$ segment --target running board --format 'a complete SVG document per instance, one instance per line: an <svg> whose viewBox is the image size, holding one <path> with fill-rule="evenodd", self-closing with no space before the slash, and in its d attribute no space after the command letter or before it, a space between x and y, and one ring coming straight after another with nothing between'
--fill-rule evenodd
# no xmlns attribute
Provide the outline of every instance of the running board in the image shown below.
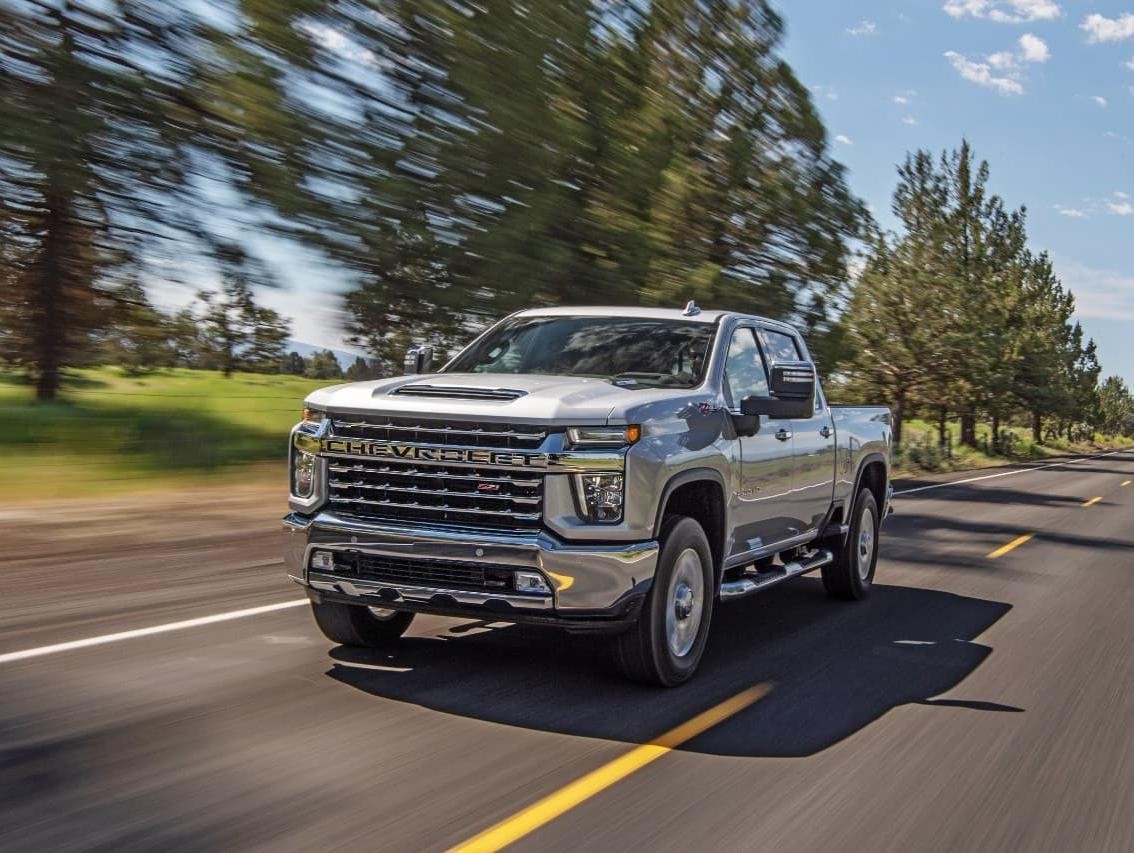
<svg viewBox="0 0 1134 853"><path fill-rule="evenodd" d="M720 591L720 600L727 601L743 598L793 578L826 566L834 561L834 556L830 550L821 550L804 560L792 562L765 572L747 573L738 580L722 583Z"/></svg>

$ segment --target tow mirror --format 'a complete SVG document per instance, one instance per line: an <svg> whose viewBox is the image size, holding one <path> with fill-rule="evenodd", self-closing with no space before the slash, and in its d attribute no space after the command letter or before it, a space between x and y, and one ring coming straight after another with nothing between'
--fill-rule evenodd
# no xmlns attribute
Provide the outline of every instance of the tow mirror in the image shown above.
<svg viewBox="0 0 1134 853"><path fill-rule="evenodd" d="M741 400L741 418L750 418L765 415L774 419L805 419L813 415L816 380L814 366L809 362L780 362L772 364L770 385L771 397L751 396ZM738 433L742 434L738 424Z"/></svg>
<svg viewBox="0 0 1134 853"><path fill-rule="evenodd" d="M433 347L428 345L414 345L407 350L404 362L404 373L407 375L428 373L432 372L433 352Z"/></svg>

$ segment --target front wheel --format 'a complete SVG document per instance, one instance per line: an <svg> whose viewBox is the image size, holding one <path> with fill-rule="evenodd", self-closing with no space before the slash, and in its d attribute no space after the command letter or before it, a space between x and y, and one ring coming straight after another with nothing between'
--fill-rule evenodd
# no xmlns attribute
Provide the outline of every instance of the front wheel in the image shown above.
<svg viewBox="0 0 1134 853"><path fill-rule="evenodd" d="M837 550L834 562L822 568L822 579L828 595L833 598L847 600L858 600L867 596L873 581L877 562L880 515L876 499L869 489L864 488L859 493L853 505L850 529L845 540Z"/></svg>
<svg viewBox="0 0 1134 853"><path fill-rule="evenodd" d="M695 672L706 646L715 593L713 566L708 540L701 525L689 517L671 516L663 523L658 568L637 624L616 639L616 660L623 673L633 680L663 686L675 686L688 680Z"/></svg>
<svg viewBox="0 0 1134 853"><path fill-rule="evenodd" d="M415 613L330 602L313 603L312 610L316 623L326 638L341 645L368 648L375 648L387 645L401 637L413 621Z"/></svg>

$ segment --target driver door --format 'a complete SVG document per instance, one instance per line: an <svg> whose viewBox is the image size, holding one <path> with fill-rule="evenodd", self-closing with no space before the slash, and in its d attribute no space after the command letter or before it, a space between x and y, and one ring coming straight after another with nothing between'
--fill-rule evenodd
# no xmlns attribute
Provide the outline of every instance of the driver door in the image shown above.
<svg viewBox="0 0 1134 853"><path fill-rule="evenodd" d="M790 512L793 471L793 447L790 421L772 419L761 415L760 429L754 436L738 436L740 464L737 490L732 497L731 511L735 529L730 556L758 549L784 540L798 532ZM755 327L743 326L734 329L727 356L722 386L727 407L732 414L740 414L740 401L749 396L769 396L768 373L758 345Z"/></svg>

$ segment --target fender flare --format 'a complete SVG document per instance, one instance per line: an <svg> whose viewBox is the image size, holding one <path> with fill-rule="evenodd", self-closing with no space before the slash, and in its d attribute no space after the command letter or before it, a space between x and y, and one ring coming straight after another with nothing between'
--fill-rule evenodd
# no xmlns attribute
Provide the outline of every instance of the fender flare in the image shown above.
<svg viewBox="0 0 1134 853"><path fill-rule="evenodd" d="M666 507L673 493L683 486L699 482L711 482L720 487L722 499L722 523L721 540L718 544L721 565L714 567L714 574L719 577L726 556L730 527L728 496L728 488L724 477L719 470L708 467L698 467L685 470L671 477L664 488L657 506L653 531L655 540L660 533Z"/></svg>
<svg viewBox="0 0 1134 853"><path fill-rule="evenodd" d="M886 474L888 482L889 476L889 468L886 463L886 457L880 452L874 451L867 454L860 460L849 500L853 504L861 488L861 484L864 472L868 466L876 462L881 463ZM883 510L882 504L880 504L878 509ZM885 501L885 496L883 496L883 504Z"/></svg>
<svg viewBox="0 0 1134 853"><path fill-rule="evenodd" d="M888 475L889 471L884 453L873 451L863 456L859 461L851 491L844 502L833 501L827 518L821 526L819 539L830 539L837 537L840 542L844 541L849 529L849 519L853 506L861 487L862 478L867 466L877 462L882 464ZM840 525L835 525L831 522L840 506L843 510L843 519Z"/></svg>

